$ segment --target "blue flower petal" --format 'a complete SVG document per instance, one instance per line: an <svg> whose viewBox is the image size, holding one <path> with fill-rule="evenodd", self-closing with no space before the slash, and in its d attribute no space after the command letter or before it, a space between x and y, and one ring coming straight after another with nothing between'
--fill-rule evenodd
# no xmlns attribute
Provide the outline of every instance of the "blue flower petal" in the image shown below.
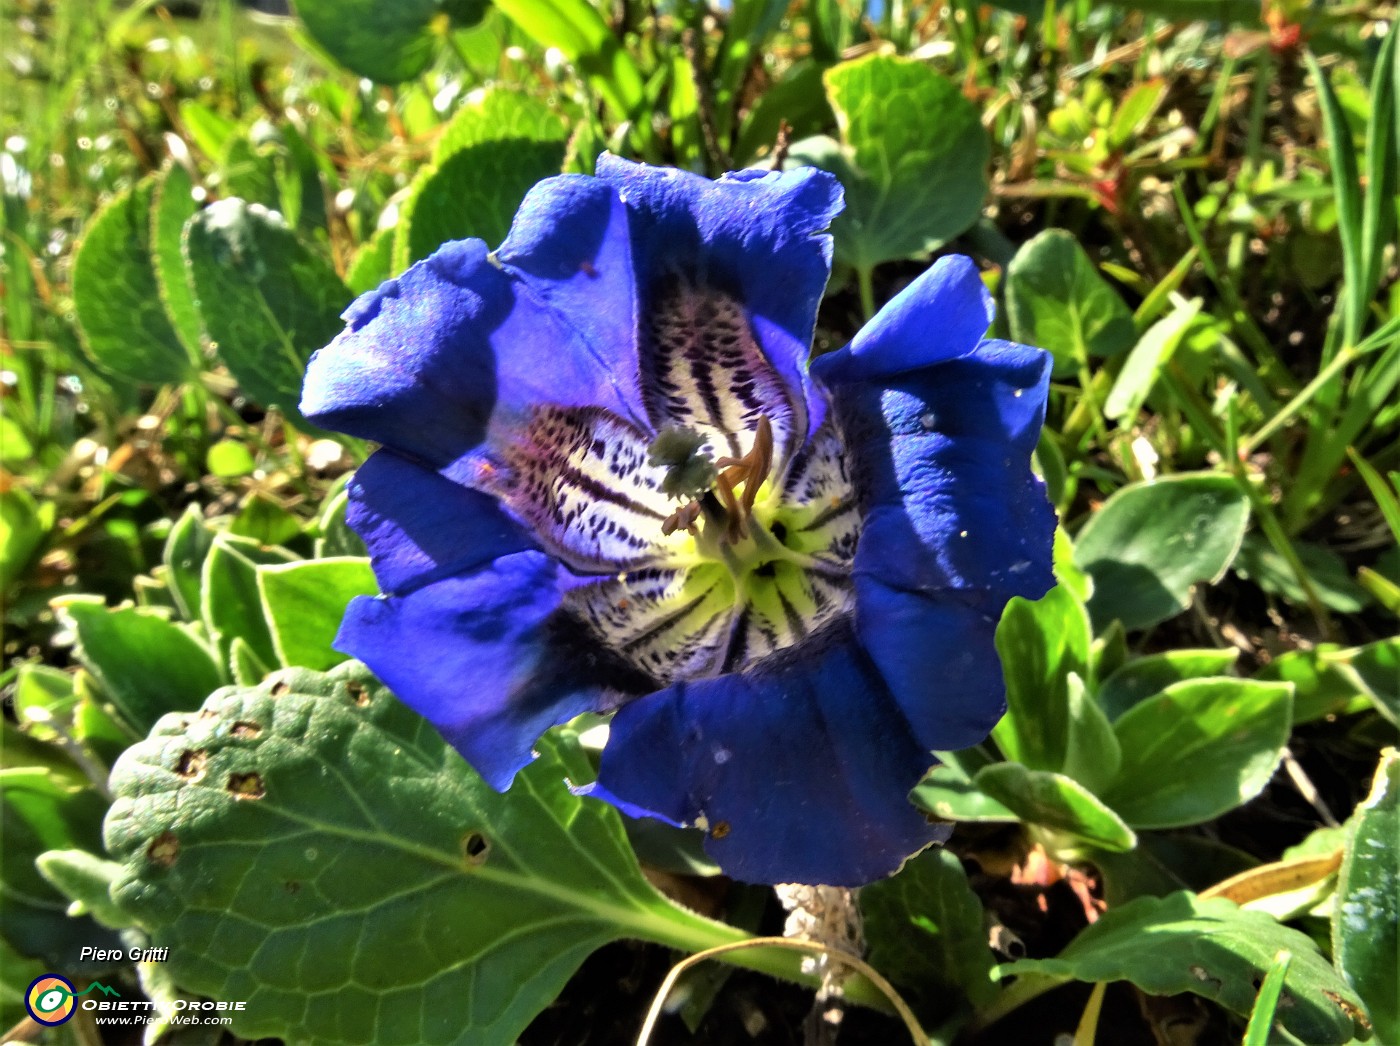
<svg viewBox="0 0 1400 1046"><path fill-rule="evenodd" d="M923 749L943 751L968 747L983 740L1005 711L1005 686L994 638L999 617L950 599L899 590L867 575L857 578L857 635L879 670Z"/></svg>
<svg viewBox="0 0 1400 1046"><path fill-rule="evenodd" d="M543 402L567 406L600 406L630 418L634 410L618 390L617 379L553 308L520 291L521 284L490 262L483 241L454 242L350 306L347 329L309 362L301 411L322 426L380 442L442 468L482 442L490 425L513 426L530 405Z"/></svg>
<svg viewBox="0 0 1400 1046"><path fill-rule="evenodd" d="M1001 341L984 341L968 354L890 376L835 385L833 390L852 460L858 495L865 515L854 572L875 576L894 588L928 593L956 590L986 612L997 614L1011 595L1038 598L1054 584L1050 558L1055 518L1041 482L1028 467L1043 422L1051 358L1040 350Z"/></svg>
<svg viewBox="0 0 1400 1046"><path fill-rule="evenodd" d="M812 371L828 383L887 377L972 353L994 319L994 304L970 258L952 255L940 259L881 309L858 333L847 347L814 360Z"/></svg>
<svg viewBox="0 0 1400 1046"><path fill-rule="evenodd" d="M784 173L741 172L712 181L684 171L649 167L605 155L597 163L598 178L616 187L628 208L631 220L633 265L653 283L638 287L644 316L656 284L671 276L725 293L743 304L754 333L775 370L794 393L808 404L807 433L815 432L823 417L820 398L812 395L806 368L818 306L830 273L833 240L826 230L841 207L842 188L833 176L810 167Z"/></svg>
<svg viewBox="0 0 1400 1046"><path fill-rule="evenodd" d="M614 188L598 180L579 175L564 175L538 183L526 196L496 257L523 285L523 292L559 316L563 324L577 331L583 344L613 379L619 398L630 404L636 417L645 417L641 401L636 346L637 313L636 288L627 211Z"/></svg>
<svg viewBox="0 0 1400 1046"><path fill-rule="evenodd" d="M532 540L502 511L496 498L466 488L392 450L379 450L356 472L349 485L348 524L365 540L381 590L397 596L449 576L463 573L502 556L532 547Z"/></svg>
<svg viewBox="0 0 1400 1046"><path fill-rule="evenodd" d="M533 742L548 728L601 707L608 665L591 662L587 649L581 650L578 623L558 609L569 581L555 563L542 553L529 551L503 557L470 574L437 581L402 596L355 599L348 608L335 647L365 662L396 696L433 723L444 739L461 753L493 788L506 790L519 770L530 762Z"/></svg>
<svg viewBox="0 0 1400 1046"><path fill-rule="evenodd" d="M618 798L631 812L647 811L673 822L696 823L702 816L709 829L705 847L731 877L753 882L788 882L856 886L894 873L909 855L947 836L947 829L930 824L906 798L933 760L915 739L875 668L845 629L837 629L792 653L741 673L679 683L622 707L613 720L609 742L603 753L596 794Z"/></svg>

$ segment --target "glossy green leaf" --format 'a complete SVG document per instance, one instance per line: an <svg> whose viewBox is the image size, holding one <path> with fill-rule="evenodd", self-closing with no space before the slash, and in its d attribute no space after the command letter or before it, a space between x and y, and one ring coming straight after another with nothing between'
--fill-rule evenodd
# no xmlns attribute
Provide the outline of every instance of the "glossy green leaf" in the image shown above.
<svg viewBox="0 0 1400 1046"><path fill-rule="evenodd" d="M326 260L303 243L274 213L236 198L221 200L197 214L186 227L184 253L207 336L248 397L265 407L278 407L292 420L307 428L297 409L305 366L311 354L331 340L344 327L340 315L353 297Z"/></svg>
<svg viewBox="0 0 1400 1046"><path fill-rule="evenodd" d="M427 257L447 240L479 237L494 247L503 241L524 195L539 181L560 172L566 151L567 133L563 122L549 108L523 94L498 87L463 105L445 130L435 152L434 166L425 169L417 176L403 205L393 252L395 270Z"/></svg>
<svg viewBox="0 0 1400 1046"><path fill-rule="evenodd" d="M1069 727L1062 772L1093 792L1100 793L1116 776L1121 764L1121 750L1109 719L1088 691L1080 677L1072 671L1067 678L1067 708Z"/></svg>
<svg viewBox="0 0 1400 1046"><path fill-rule="evenodd" d="M393 275L393 249L396 230L391 226L377 230L369 240L361 244L353 257L346 273L346 284L348 289L357 295L373 290Z"/></svg>
<svg viewBox="0 0 1400 1046"><path fill-rule="evenodd" d="M548 736L538 741L539 756L503 795L484 784L426 721L399 703L360 666L351 662L328 675L293 670L277 674L257 689L228 689L212 697L198 716L169 717L120 761L112 776L116 798L104 828L108 849L125 867L112 895L170 955L166 967L180 987L222 999L247 1000L247 1010L233 1014L233 1031L243 1038L277 1037L292 1042L351 1043L380 1042L507 1043L552 1000L589 952L611 940L627 936L693 948L744 936L666 902L643 878L611 806L571 795L565 780L586 781L592 772L574 741Z"/></svg>
<svg viewBox="0 0 1400 1046"><path fill-rule="evenodd" d="M317 535L315 549L316 558L325 558L341 556L363 557L369 554L362 538L349 527L347 520L348 492L342 490L325 501L316 525Z"/></svg>
<svg viewBox="0 0 1400 1046"><path fill-rule="evenodd" d="M1140 898L1109 910L1079 935L1055 958L1018 961L998 968L999 975L1037 975L1094 983L1127 980L1149 995L1167 996L1190 992L1212 1000L1243 1017L1253 1010L1257 988L1280 950L1294 955L1283 987L1288 1003L1279 1007L1279 1021L1292 1035L1313 1046L1347 1043L1361 1031L1351 1016L1359 1011L1359 1000L1335 973L1309 938L1261 913L1243 911L1227 899L1202 899L1184 891L1161 898Z"/></svg>
<svg viewBox="0 0 1400 1046"><path fill-rule="evenodd" d="M1075 562L1094 578L1094 592L1087 607L1097 628L1117 618L1129 629L1147 628L1176 615L1189 604L1192 587L1199 582L1215 582L1221 578L1240 548L1249 515L1248 499L1231 477L1210 473L1187 473L1120 488L1084 526L1075 541Z"/></svg>
<svg viewBox="0 0 1400 1046"><path fill-rule="evenodd" d="M194 375L194 364L163 307L152 256L152 206L158 182L152 175L117 196L98 212L87 228L73 262L73 292L74 308L85 348L103 368L126 379L152 384L180 382Z"/></svg>
<svg viewBox="0 0 1400 1046"><path fill-rule="evenodd" d="M1073 835L1088 843L1110 851L1128 851L1136 845L1136 836L1123 819L1078 782L1062 774L1030 770L1017 762L994 764L979 771L973 779L974 785L981 791L1014 812L1022 821Z"/></svg>
<svg viewBox="0 0 1400 1046"><path fill-rule="evenodd" d="M811 140L793 147L793 161L814 163L835 173L845 187L845 209L832 224L838 259L866 272L882 262L926 255L969 228L978 218L987 189L985 171L991 147L975 108L962 94L957 84L917 60L880 54L845 62L824 72L828 99L836 115L842 142Z"/></svg>
<svg viewBox="0 0 1400 1046"><path fill-rule="evenodd" d="M1146 698L1153 696L1172 684L1191 679L1225 675L1238 659L1239 651L1235 649L1180 649L1133 659L1111 674L1101 683L1096 693L1098 704L1113 721Z"/></svg>
<svg viewBox="0 0 1400 1046"><path fill-rule="evenodd" d="M1292 689L1289 685L1217 677L1176 683L1125 712L1113 726L1123 754L1118 779L1104 792L1104 799L1134 828L1168 828L1205 822L1244 803L1262 791L1280 761L1292 721Z"/></svg>
<svg viewBox="0 0 1400 1046"><path fill-rule="evenodd" d="M395 0L391 4L376 0L297 0L296 11L313 39L339 63L359 75L384 84L398 84L417 77L431 62L446 32L478 23L487 9L487 0Z"/></svg>
<svg viewBox="0 0 1400 1046"><path fill-rule="evenodd" d="M1129 351L1137 341L1132 314L1116 290L1102 277L1076 238L1065 230L1046 229L1020 248L1007 269L1005 298L1011 334L1014 340L1047 348L1055 358L1055 374L1071 373L1094 357L1109 357Z"/></svg>
<svg viewBox="0 0 1400 1046"><path fill-rule="evenodd" d="M58 604L61 612L72 624L77 637L76 653L80 662L92 673L128 724L144 734L165 713L197 708L212 691L227 682L210 649L187 626L175 623L156 612L134 607L109 609L100 602L74 596Z"/></svg>
<svg viewBox="0 0 1400 1046"><path fill-rule="evenodd" d="M340 663L348 657L331 647L347 605L356 595L376 595L380 589L367 559L345 557L257 567L257 580L274 646L281 664L323 671Z"/></svg>
<svg viewBox="0 0 1400 1046"><path fill-rule="evenodd" d="M1400 815L1397 797L1400 792L1400 756L1393 747L1384 751L1368 798L1361 803L1354 817L1339 875L1332 930L1334 959L1340 972L1365 1001L1377 1043L1400 1041L1400 1008L1397 1004L1397 987L1400 983L1400 939L1396 938L1400 918L1400 874L1397 870L1397 848L1400 844Z"/></svg>
<svg viewBox="0 0 1400 1046"><path fill-rule="evenodd" d="M1036 602L1013 597L1003 613L995 638L1007 685L1007 713L993 731L993 737L1006 758L1036 770L1059 771L1064 768L1071 727L1068 674L1087 676L1091 633L1085 607L1061 584Z"/></svg>
<svg viewBox="0 0 1400 1046"><path fill-rule="evenodd" d="M921 1011L947 1015L964 999L976 1006L986 1005L998 992L989 975L993 966L981 902L972 890L958 857L937 847L911 859L896 876L871 884L860 891L860 903L871 964L907 992Z"/></svg>

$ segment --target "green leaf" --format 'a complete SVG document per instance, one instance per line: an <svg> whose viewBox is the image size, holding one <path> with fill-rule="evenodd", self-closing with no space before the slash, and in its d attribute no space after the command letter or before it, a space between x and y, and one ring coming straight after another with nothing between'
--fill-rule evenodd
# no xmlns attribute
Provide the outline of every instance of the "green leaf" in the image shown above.
<svg viewBox="0 0 1400 1046"><path fill-rule="evenodd" d="M21 578L43 543L54 517L54 503L37 504L29 493L20 487L0 491L0 594Z"/></svg>
<svg viewBox="0 0 1400 1046"><path fill-rule="evenodd" d="M1086 523L1075 540L1075 561L1094 578L1094 592L1088 605L1096 629L1117 618L1130 630L1149 627L1174 616L1188 606L1194 583L1219 581L1241 546L1249 515L1248 498L1231 477L1209 473L1185 473L1145 483L1130 484L1117 491Z"/></svg>
<svg viewBox="0 0 1400 1046"><path fill-rule="evenodd" d="M1005 608L995 636L1006 680L1008 710L991 735L1006 757L1035 770L1059 771L1064 768L1071 730L1068 674L1087 675L1091 634L1086 610L1064 585L1059 585L1035 603L1015 596Z"/></svg>
<svg viewBox="0 0 1400 1046"><path fill-rule="evenodd" d="M1257 858L1219 842L1197 836L1147 832L1140 835L1138 847L1129 853L1097 851L1085 856L1102 873L1104 897L1110 907L1117 907L1139 896L1165 896L1182 889L1203 890L1237 874L1258 867Z"/></svg>
<svg viewBox="0 0 1400 1046"><path fill-rule="evenodd" d="M256 468L256 461L244 442L232 439L223 439L211 445L206 454L205 466L210 475L224 479L235 478L251 474Z"/></svg>
<svg viewBox="0 0 1400 1046"><path fill-rule="evenodd" d="M1114 113L1108 132L1106 144L1110 151L1117 152L1129 146L1142 131L1166 95L1168 85L1164 78L1158 77L1135 85L1126 92Z"/></svg>
<svg viewBox="0 0 1400 1046"><path fill-rule="evenodd" d="M244 498L237 514L230 523L227 532L231 535L247 538L262 546L276 546L290 543L302 533L302 523L299 518L267 494L258 490L254 490Z"/></svg>
<svg viewBox="0 0 1400 1046"><path fill-rule="evenodd" d="M1110 720L1115 720L1131 708L1175 683L1190 679L1223 675L1235 665L1239 652L1235 649L1181 649L1150 655L1132 660L1108 676L1099 686L1095 698Z"/></svg>
<svg viewBox="0 0 1400 1046"><path fill-rule="evenodd" d="M1397 811L1397 795L1400 791L1400 756L1393 747L1384 750L1368 797L1357 808L1339 875L1332 930L1334 961L1345 979L1364 998L1378 1043L1400 1041L1400 1011L1397 1007L1398 955L1397 926L1400 922L1400 875L1397 871L1397 842L1400 838L1400 815Z"/></svg>
<svg viewBox="0 0 1400 1046"><path fill-rule="evenodd" d="M122 929L133 925L131 917L111 900L110 889L122 866L81 849L47 850L38 856L35 863L40 874L56 889L73 902L69 908L69 916L91 915L98 924L113 929Z"/></svg>
<svg viewBox="0 0 1400 1046"><path fill-rule="evenodd" d="M188 359L199 361L203 350L202 330L198 309L183 259L182 244L184 227L199 209L193 195L194 183L186 169L173 161L168 163L157 176L150 216L151 226L151 260L160 298L172 327L184 348Z"/></svg>
<svg viewBox="0 0 1400 1046"><path fill-rule="evenodd" d="M214 532L204 521L198 504L190 504L172 527L163 550L163 562L168 572L171 593L182 615L187 621L198 620L200 615L202 577L203 565L214 540Z"/></svg>
<svg viewBox="0 0 1400 1046"><path fill-rule="evenodd" d="M1292 688L1286 684L1218 678L1191 680L1172 685L1124 713L1114 725L1124 759L1117 780L1104 794L1104 799L1134 828L1169 828L1205 822L1244 803L1262 791L1279 763L1291 726Z"/></svg>
<svg viewBox="0 0 1400 1046"><path fill-rule="evenodd" d="M128 607L112 609L83 597L69 597L56 604L76 632L76 654L80 662L93 674L128 724L144 734L165 713L197 708L211 692L226 682L209 648L185 626L171 622L162 615L144 608Z"/></svg>
<svg viewBox="0 0 1400 1046"><path fill-rule="evenodd" d="M274 213L236 198L221 200L195 215L186 226L184 253L206 334L246 394L263 407L277 407L302 428L310 428L297 410L303 374L310 355L342 331L341 313L352 297L326 260L310 250Z"/></svg>
<svg viewBox="0 0 1400 1046"><path fill-rule="evenodd" d="M257 567L257 582L280 664L320 670L329 669L345 660L347 656L331 648L347 605L356 595L376 595L380 589L367 559L345 557Z"/></svg>
<svg viewBox="0 0 1400 1046"><path fill-rule="evenodd" d="M206 628L217 643L225 662L229 664L235 639L241 639L261 664L268 668L278 663L269 625L265 617L256 575L257 565L293 562L297 558L285 550L258 544L223 533L216 536L204 563L201 587L201 615Z"/></svg>
<svg viewBox="0 0 1400 1046"><path fill-rule="evenodd" d="M1115 777L1121 764L1121 751L1109 719L1087 690L1081 678L1072 671L1067 678L1067 709L1069 721L1068 739L1062 772L1095 793L1100 793Z"/></svg>
<svg viewBox="0 0 1400 1046"><path fill-rule="evenodd" d="M938 766L931 770L912 792L910 798L915 805L941 819L960 822L1013 823L1018 820L1017 815L1006 806L980 791L968 776L959 769L951 766Z"/></svg>
<svg viewBox="0 0 1400 1046"><path fill-rule="evenodd" d="M393 249L396 230L392 226L377 230L369 240L361 244L353 257L346 274L346 286L352 293L359 295L374 289L393 275Z"/></svg>
<svg viewBox="0 0 1400 1046"><path fill-rule="evenodd" d="M627 936L691 948L744 936L674 906L654 891L640 873L612 807L571 795L564 780L584 782L592 772L572 738L547 736L538 742L540 757L501 795L482 782L427 722L396 701L359 665L350 662L326 676L297 670L279 673L257 689L229 689L212 696L199 716L169 717L117 764L112 781L116 797L105 827L108 850L126 867L111 893L170 954L166 967L181 987L217 998L247 1000L247 1010L233 1014L234 1032L243 1038L278 1037L293 1042L362 1043L370 1027L377 1042L511 1043L532 1017L550 1003L587 955L605 942Z"/></svg>
<svg viewBox="0 0 1400 1046"><path fill-rule="evenodd" d="M963 96L957 84L917 60L889 55L871 55L830 68L823 75L829 100L837 118L842 144L812 140L794 147L793 157L830 169L845 185L845 209L832 224L838 259L866 272L882 262L924 256L966 230L977 220L988 186L985 171L991 148L975 107Z"/></svg>
<svg viewBox="0 0 1400 1046"><path fill-rule="evenodd" d="M88 227L73 261L73 301L84 348L103 368L126 379L153 384L181 382L195 375L194 364L162 305L152 254L152 204L158 181L152 175L117 196L98 212Z"/></svg>
<svg viewBox="0 0 1400 1046"><path fill-rule="evenodd" d="M1086 842L1110 851L1128 851L1136 845L1136 836L1122 818L1076 781L1062 774L1030 770L1018 763L1009 762L991 765L979 771L972 780L977 788L1012 811L1024 822L1069 833Z"/></svg>
<svg viewBox="0 0 1400 1046"><path fill-rule="evenodd" d="M1140 898L1109 910L1079 935L1056 958L1017 961L997 968L999 976L1045 975L1059 980L1095 983L1127 980L1149 995L1168 996L1188 992L1208 998L1243 1016L1253 1011L1256 989L1280 950L1294 955L1283 986L1288 1002L1279 1008L1280 1021L1289 1033L1314 1046L1347 1043L1362 1032L1353 1019L1360 1002L1304 934L1281 925L1265 914L1243 911L1227 899L1202 899L1184 891L1161 898Z"/></svg>
<svg viewBox="0 0 1400 1046"><path fill-rule="evenodd" d="M650 120L650 113L641 113L646 87L637 65L597 9L585 0L495 0L494 5L510 18L526 35L545 48L555 48L586 77L619 119L637 117Z"/></svg>
<svg viewBox="0 0 1400 1046"><path fill-rule="evenodd" d="M296 11L313 39L339 63L355 73L383 84L399 84L414 78L424 71L432 60L446 31L475 25L485 15L487 0L395 0L391 4L378 0L297 0Z"/></svg>
<svg viewBox="0 0 1400 1046"><path fill-rule="evenodd" d="M1077 239L1064 229L1046 229L1020 248L1008 267L1006 277L1006 306L1011 335L1015 340L1044 347L1054 355L1056 376L1071 373L1094 357L1108 357L1127 352L1137 341L1132 314L1117 292L1101 276Z"/></svg>
<svg viewBox="0 0 1400 1046"><path fill-rule="evenodd" d="M926 1013L931 1010L946 1016L963 999L980 1008L998 994L990 975L993 965L981 903L969 885L959 859L947 851L937 847L909 860L896 876L863 887L859 897L871 964L912 996L911 1001Z"/></svg>
<svg viewBox="0 0 1400 1046"><path fill-rule="evenodd" d="M88 918L69 918L68 901L41 876L34 862L38 855L51 849L100 849L100 824L107 803L80 779L57 770L34 766L17 766L11 725L3 724L6 767L0 774L0 826L5 844L0 850L0 904L5 914L0 930L9 945L23 955L41 957L51 969L73 970L82 946L119 947L118 939Z"/></svg>
<svg viewBox="0 0 1400 1046"><path fill-rule="evenodd" d="M1357 711L1360 702L1368 702L1393 724L1400 722L1400 637L1390 637L1364 646L1344 649L1338 644L1319 644L1311 649L1288 652L1261 669L1256 678L1292 683L1295 687L1294 724L1313 721L1331 715Z"/></svg>
<svg viewBox="0 0 1400 1046"><path fill-rule="evenodd" d="M1371 601L1367 591L1354 581L1341 557L1326 547L1309 542L1295 541L1294 548L1307 573L1308 579L1321 602L1331 609L1343 613L1357 613ZM1309 601L1295 573L1288 563L1261 534L1256 532L1246 535L1233 568L1240 576L1252 581L1267 593L1285 598L1300 607L1306 607Z"/></svg>
<svg viewBox="0 0 1400 1046"><path fill-rule="evenodd" d="M1163 370L1167 366L1201 307L1202 301L1198 297L1179 305L1145 332L1130 352L1104 404L1103 412L1106 417L1117 420L1134 420Z"/></svg>
<svg viewBox="0 0 1400 1046"><path fill-rule="evenodd" d="M347 517L349 500L347 491L343 489L338 493L326 499L316 525L318 535L315 544L315 558L327 558L340 556L363 557L369 555L363 539L348 526Z"/></svg>
<svg viewBox="0 0 1400 1046"><path fill-rule="evenodd" d="M493 245L502 242L526 193L538 182L561 171L567 144L567 130L558 116L533 98L502 88L495 88L463 106L445 130L435 152L435 166L424 169L415 179L402 208L394 249L394 269L402 269L429 256L446 240L478 237Z"/></svg>

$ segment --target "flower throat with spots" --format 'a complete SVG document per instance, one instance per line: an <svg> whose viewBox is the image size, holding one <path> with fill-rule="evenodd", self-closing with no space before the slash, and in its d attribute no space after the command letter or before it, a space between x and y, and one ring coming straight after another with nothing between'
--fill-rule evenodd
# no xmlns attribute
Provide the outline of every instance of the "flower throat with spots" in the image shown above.
<svg viewBox="0 0 1400 1046"><path fill-rule="evenodd" d="M725 293L671 280L655 294L643 332L642 379L650 432L601 407L536 406L514 441L480 464L479 482L533 530L543 545L585 580L569 593L568 606L616 656L661 684L731 671L750 659L790 647L850 606L850 567L858 535L859 517L839 433L829 416L809 441L807 414L761 351L741 306Z"/></svg>

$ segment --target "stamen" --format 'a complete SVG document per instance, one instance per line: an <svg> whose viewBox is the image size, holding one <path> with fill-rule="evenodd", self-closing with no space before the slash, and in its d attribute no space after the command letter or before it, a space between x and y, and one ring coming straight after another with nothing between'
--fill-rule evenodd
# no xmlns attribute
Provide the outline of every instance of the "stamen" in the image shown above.
<svg viewBox="0 0 1400 1046"><path fill-rule="evenodd" d="M751 516L758 492L772 469L774 443L771 423L766 415L760 415L755 433L754 442L748 453L740 458L724 457L715 462L715 467L721 470L716 479L716 486L730 511L730 541L737 540L747 534L747 523ZM742 502L736 500L734 491L740 481L745 485Z"/></svg>

